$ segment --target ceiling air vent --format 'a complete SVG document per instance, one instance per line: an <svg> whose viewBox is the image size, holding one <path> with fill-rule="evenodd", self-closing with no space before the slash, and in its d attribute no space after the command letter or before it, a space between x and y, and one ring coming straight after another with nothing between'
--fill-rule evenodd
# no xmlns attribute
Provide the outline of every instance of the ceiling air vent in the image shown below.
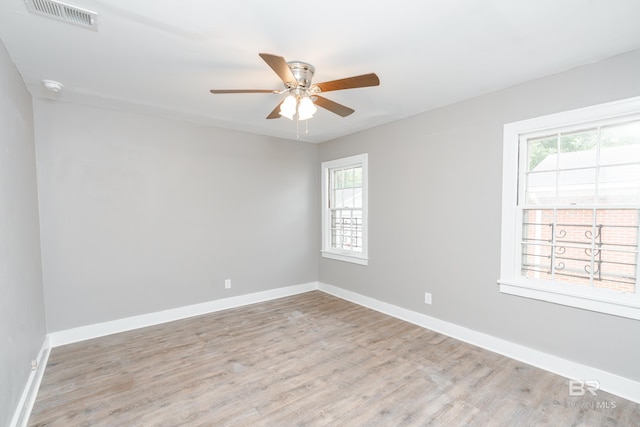
<svg viewBox="0 0 640 427"><path fill-rule="evenodd" d="M97 13L86 10L63 3L51 0L25 0L28 10L35 14L51 18L92 30L97 31Z"/></svg>

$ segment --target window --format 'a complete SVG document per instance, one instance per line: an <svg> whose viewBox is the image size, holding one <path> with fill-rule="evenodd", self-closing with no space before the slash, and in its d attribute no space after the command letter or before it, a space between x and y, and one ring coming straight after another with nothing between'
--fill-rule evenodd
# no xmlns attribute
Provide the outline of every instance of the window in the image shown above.
<svg viewBox="0 0 640 427"><path fill-rule="evenodd" d="M502 241L500 292L548 301L640 320L640 288L638 281L640 206L640 97L509 124L504 127Z"/></svg>
<svg viewBox="0 0 640 427"><path fill-rule="evenodd" d="M367 242L367 182L368 172L367 153L322 163L322 253L324 257L366 265L368 261Z"/></svg>

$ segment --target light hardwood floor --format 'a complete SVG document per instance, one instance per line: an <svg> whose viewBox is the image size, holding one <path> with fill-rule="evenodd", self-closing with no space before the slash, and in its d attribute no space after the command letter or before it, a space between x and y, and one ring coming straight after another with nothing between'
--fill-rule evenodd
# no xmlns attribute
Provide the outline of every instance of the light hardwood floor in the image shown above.
<svg viewBox="0 0 640 427"><path fill-rule="evenodd" d="M640 405L601 391L595 396L570 397L567 379L317 291L298 295L87 341L53 349L29 423L33 426L420 426L432 425L443 426L640 426Z"/></svg>

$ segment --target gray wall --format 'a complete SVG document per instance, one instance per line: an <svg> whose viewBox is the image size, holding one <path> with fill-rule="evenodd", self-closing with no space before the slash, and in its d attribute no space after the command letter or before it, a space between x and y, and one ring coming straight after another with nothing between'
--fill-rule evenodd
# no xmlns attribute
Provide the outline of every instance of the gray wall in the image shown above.
<svg viewBox="0 0 640 427"><path fill-rule="evenodd" d="M446 107L320 145L320 161L366 152L369 156L370 259L368 268L319 257L319 280L346 289L478 331L640 381L640 321L627 319L499 293L497 283L500 259L502 136L504 123L640 95L640 50L630 53ZM433 305L424 305L424 291L433 293Z"/></svg>
<svg viewBox="0 0 640 427"><path fill-rule="evenodd" d="M274 139L250 134L60 102L36 100L34 105L42 242L42 251L48 333L70 328L317 280L318 167L317 147L307 143ZM225 278L232 279L232 289L224 290Z"/></svg>
<svg viewBox="0 0 640 427"><path fill-rule="evenodd" d="M36 359L45 339L45 316L43 294L38 216L33 120L31 97L3 45L0 41L0 426L9 425L31 371L30 361Z"/></svg>

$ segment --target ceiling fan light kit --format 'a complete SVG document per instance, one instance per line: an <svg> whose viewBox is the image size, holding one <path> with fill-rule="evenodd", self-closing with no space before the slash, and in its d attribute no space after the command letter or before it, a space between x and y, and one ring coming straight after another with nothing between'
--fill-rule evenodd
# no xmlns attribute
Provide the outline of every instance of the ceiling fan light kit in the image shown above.
<svg viewBox="0 0 640 427"><path fill-rule="evenodd" d="M292 120L296 112L297 106L297 98L292 95L288 95L285 99L280 106L280 110L279 114L291 120Z"/></svg>
<svg viewBox="0 0 640 427"><path fill-rule="evenodd" d="M214 94L245 93L271 93L280 95L288 94L266 118L275 119L282 116L292 120L296 115L298 120L306 120L313 117L319 106L342 117L352 114L355 110L320 96L320 93L330 91L364 87L376 86L380 84L378 76L374 73L357 76L315 84L311 82L316 69L310 64L298 61L286 62L283 57L265 53L258 54L273 70L281 78L285 88L281 90L247 89L213 89L209 91Z"/></svg>
<svg viewBox="0 0 640 427"><path fill-rule="evenodd" d="M317 111L317 107L313 103L312 99L308 96L303 96L305 97L300 98L299 102L298 111L298 116L299 120L306 120L312 117Z"/></svg>

